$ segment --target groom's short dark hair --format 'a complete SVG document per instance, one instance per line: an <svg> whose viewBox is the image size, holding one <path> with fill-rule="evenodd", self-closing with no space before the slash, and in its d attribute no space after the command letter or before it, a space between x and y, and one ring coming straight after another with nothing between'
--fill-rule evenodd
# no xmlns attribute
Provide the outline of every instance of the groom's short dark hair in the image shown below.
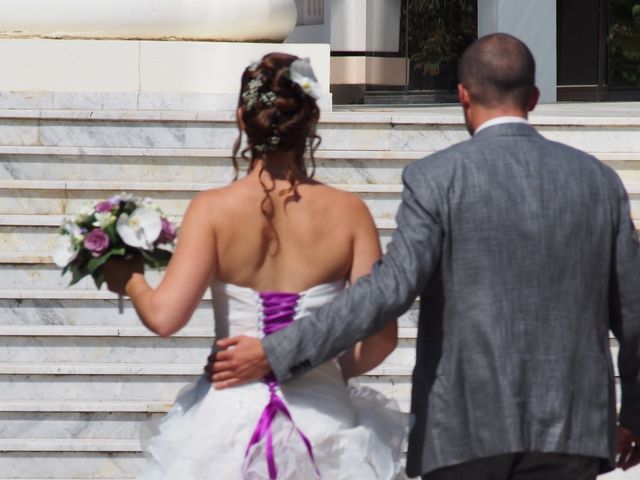
<svg viewBox="0 0 640 480"><path fill-rule="evenodd" d="M483 37L475 41L463 54L459 64L459 81L468 91L473 100L485 106L492 107L503 105L517 106L523 108L527 107L532 96L535 83L535 60L529 48L520 40L510 35L502 33L495 33Z"/></svg>

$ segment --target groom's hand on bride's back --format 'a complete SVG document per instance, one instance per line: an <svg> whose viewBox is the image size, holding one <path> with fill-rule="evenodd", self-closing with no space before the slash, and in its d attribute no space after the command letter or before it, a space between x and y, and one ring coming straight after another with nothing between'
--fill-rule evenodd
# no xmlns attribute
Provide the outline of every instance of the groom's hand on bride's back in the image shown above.
<svg viewBox="0 0 640 480"><path fill-rule="evenodd" d="M209 357L207 366L205 368L209 381L213 382L216 389L222 389L235 386L264 378L271 370L262 346L261 342L257 337L239 336L216 341L216 345L220 350Z"/></svg>

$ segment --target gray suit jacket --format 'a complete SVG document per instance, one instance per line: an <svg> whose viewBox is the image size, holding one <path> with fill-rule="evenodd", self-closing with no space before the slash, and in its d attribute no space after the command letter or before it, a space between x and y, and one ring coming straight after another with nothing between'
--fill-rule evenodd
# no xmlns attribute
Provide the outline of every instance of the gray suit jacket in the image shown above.
<svg viewBox="0 0 640 480"><path fill-rule="evenodd" d="M530 125L513 123L489 127L468 140L409 165L403 173L404 189L397 217L398 228L383 258L374 266L373 271L315 314L262 341L276 378L283 382L335 356L407 310L418 294L421 298L417 344L417 359L413 374L412 411L417 420L410 434L407 471L412 476L475 458L522 451L556 452L601 457L604 471L614 466L616 410L613 367L609 347L609 330L613 331L620 344L619 364L622 387L620 423L640 435L640 250L625 189L615 172L584 152L544 139Z"/></svg>

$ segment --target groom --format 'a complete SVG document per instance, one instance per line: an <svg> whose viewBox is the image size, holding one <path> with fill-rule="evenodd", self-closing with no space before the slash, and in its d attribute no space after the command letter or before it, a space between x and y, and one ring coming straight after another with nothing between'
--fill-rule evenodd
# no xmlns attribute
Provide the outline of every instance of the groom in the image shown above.
<svg viewBox="0 0 640 480"><path fill-rule="evenodd" d="M534 87L535 67L531 53L523 43L508 34L494 34L477 40L461 58L459 95L471 139L409 165L403 173L404 188L393 240L373 271L327 305L292 326L261 340L245 337L219 341L220 348L235 347L217 354L213 369L217 389L263 377L271 369L282 383L332 358L406 311L419 294L421 299L412 399L415 424L410 432L407 474L431 480L500 479L588 480L615 466L616 448L620 454L618 465L626 469L640 462L640 250L625 189L614 171L585 153L544 139L527 122L527 115L535 106L540 92ZM609 329L618 337L622 401L617 439L613 367L609 351Z"/></svg>

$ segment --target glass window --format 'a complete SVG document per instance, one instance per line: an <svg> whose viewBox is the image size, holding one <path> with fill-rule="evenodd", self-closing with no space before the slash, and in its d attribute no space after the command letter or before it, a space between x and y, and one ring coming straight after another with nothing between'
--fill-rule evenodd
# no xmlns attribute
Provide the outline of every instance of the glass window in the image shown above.
<svg viewBox="0 0 640 480"><path fill-rule="evenodd" d="M457 72L458 60L464 51L477 37L477 0L409 0L407 12L407 34L409 69L409 90L427 90L454 91L457 83Z"/></svg>
<svg viewBox="0 0 640 480"><path fill-rule="evenodd" d="M423 102L456 101L457 69L458 61L462 53L477 37L477 0L403 0L394 4L399 11L397 16L388 10L381 16L374 11L374 18L368 18L368 28L377 38L368 39L367 64L367 95L370 100L393 103L400 101L404 103ZM375 41L393 34L400 37L393 47L382 51L382 46L392 46L388 39L383 42ZM390 28L388 21L394 21L395 30ZM382 25L387 25L382 34ZM372 29L372 19L375 25Z"/></svg>
<svg viewBox="0 0 640 480"><path fill-rule="evenodd" d="M609 20L610 18L608 41L608 82L609 88L640 88L640 0L610 0L609 11Z"/></svg>

